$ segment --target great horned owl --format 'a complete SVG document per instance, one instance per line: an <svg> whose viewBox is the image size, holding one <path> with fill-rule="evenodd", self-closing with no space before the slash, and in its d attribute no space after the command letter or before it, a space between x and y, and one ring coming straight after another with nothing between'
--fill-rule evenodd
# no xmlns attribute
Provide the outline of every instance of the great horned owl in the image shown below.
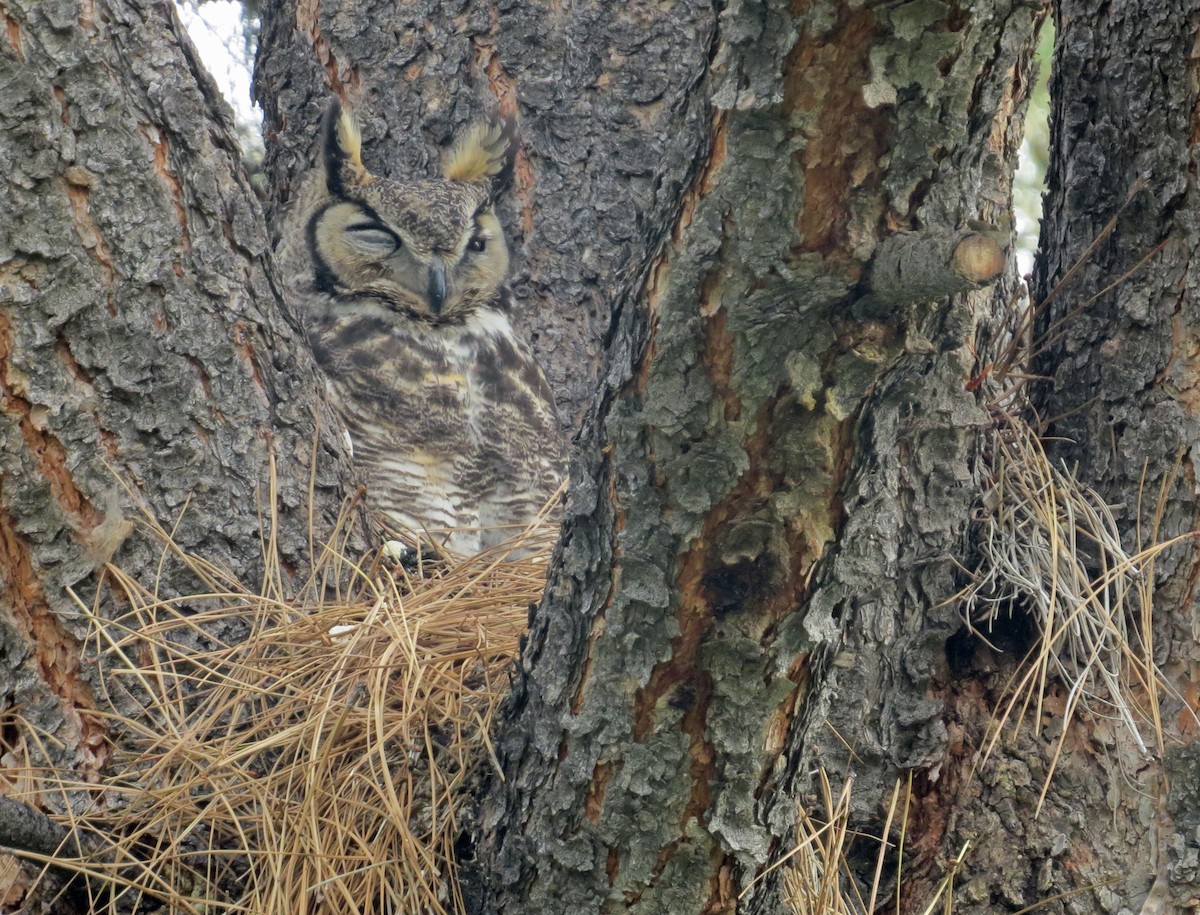
<svg viewBox="0 0 1200 915"><path fill-rule="evenodd" d="M506 280L510 257L493 204L511 159L512 132L499 124L478 124L457 141L444 160L443 176L435 179L392 180L371 175L361 161L361 136L352 117L334 100L321 128L321 162L304 182L285 224L279 258L295 300L301 306L315 354L325 374L329 397L349 432L354 461L366 471L370 504L396 524L457 553L474 553L507 539L534 520L557 489L562 473L562 444L551 391L528 345L514 330L510 318L512 299Z"/></svg>

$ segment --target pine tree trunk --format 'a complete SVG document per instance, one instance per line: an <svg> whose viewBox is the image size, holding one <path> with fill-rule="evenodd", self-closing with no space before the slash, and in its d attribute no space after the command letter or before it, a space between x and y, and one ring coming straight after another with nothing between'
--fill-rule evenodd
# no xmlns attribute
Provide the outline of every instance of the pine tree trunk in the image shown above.
<svg viewBox="0 0 1200 915"><path fill-rule="evenodd" d="M856 776L852 829L878 836L895 781L913 779L901 887L902 911L921 911L966 840L954 911L1016 910L1064 893L1044 911L1169 911L1196 891L1194 720L1168 695L1164 763L1131 755L1128 740L1096 716L1076 722L1039 818L1034 811L1057 742L1039 728L1002 743L977 771L977 754L1015 658L969 646L955 598L969 578L982 449L992 422L976 384L988 367L976 360L1017 294L1009 262L1011 182L1041 7L1011 3L676 2L672 4L411 2L392 7L266 2L256 86L266 111L272 219L307 165L319 112L335 92L359 109L368 165L383 173L427 169L458 126L492 106L518 115L524 144L503 218L514 243L517 297L570 425L581 425L563 543L494 742L502 769L482 792L469 893L478 912L788 912L779 861L794 845L798 805L815 812L816 771ZM50 761L95 773L106 758L94 683L80 662L83 625L64 587L90 600L111 547L125 569L155 575L159 554L138 534L119 539L140 504L165 524L184 512L175 537L252 582L258 571L257 494L273 451L280 471L281 549L297 571L305 563L309 453L319 424L318 511L335 504L347 469L317 398L318 383L303 339L277 298L264 225L240 172L223 110L162 7L117 0L82 4L2 0L0 149L9 196L0 226L0 639L5 704L57 738ZM1111 501L1132 540L1154 519L1158 489L1169 483L1160 537L1195 527L1191 405L1194 81L1190 46L1200 24L1195 0L1061 3L1054 160L1037 295L1048 295L1143 175L1148 179L1044 319L1068 318L1037 365L1058 383L1038 389L1036 405L1066 442L1057 447ZM1160 557L1159 658L1181 698L1194 703L1191 545ZM876 849L865 839L850 857L848 880L872 883ZM1089 302L1165 240L1167 244L1129 281ZM168 564L165 591L187 588Z"/></svg>
<svg viewBox="0 0 1200 915"><path fill-rule="evenodd" d="M1200 192L1196 171L1198 104L1196 37L1200 29L1200 5L1192 0L1155 0L1113 5L1092 0L1065 0L1054 7L1058 28L1052 85L1051 159L1036 283L1039 298L1050 298L1038 334L1046 343L1037 368L1048 379L1035 393L1057 459L1070 466L1109 503L1131 553L1199 528L1195 443L1200 439L1200 415L1195 394L1200 313L1195 306L1200 285ZM1196 684L1200 674L1196 611L1197 543L1191 538L1155 559L1154 657L1166 676L1160 736L1147 726L1149 753L1139 753L1129 734L1097 717L1084 720L1080 735L1072 742L1039 829L1071 837L1070 850L1053 871L1060 885L1072 887L1118 878L1094 897L1111 912L1120 904L1147 912L1191 911L1199 894L1200 758L1197 754ZM1097 911L1083 901L1073 911Z"/></svg>
<svg viewBox="0 0 1200 915"><path fill-rule="evenodd" d="M0 220L0 657L0 753L95 777L109 755L101 687L83 649L88 624L70 592L91 608L107 560L164 596L196 592L196 583L137 527L148 517L170 529L179 546L222 566L253 587L262 577L261 514L269 516L269 455L277 470L278 544L285 569L301 575L308 560L310 467L315 445L319 456L313 506L318 524L340 507L347 466L333 419L323 415L312 354L279 298L262 217L241 166L227 107L201 69L169 6L122 0L87 2L3 0L0 48L0 158L6 192ZM97 605L103 614L121 612L122 593L106 586Z"/></svg>
<svg viewBox="0 0 1200 915"><path fill-rule="evenodd" d="M858 777L852 829L877 834L894 781L913 772L916 821L906 860L905 910L924 907L950 841L935 779L962 749L947 728L954 701L946 645L962 624L952 599L962 586L959 561L978 493L971 462L988 419L970 389L976 331L1008 307L1013 270L991 291L974 292L963 274L990 281L1000 272L1009 238L1012 167L1021 129L1037 8L983 5L957 11L935 4L852 10L840 3L783 4L731 3L711 18L711 51L676 80L710 125L687 190L643 243L656 259L633 283L618 285L603 388L579 441L561 561L534 623L507 719L496 738L501 770L482 801L475 894L479 912L785 912L782 870L765 870L793 847L797 804L809 805L817 768ZM875 853L851 860L855 879L870 884ZM672 131L659 138L668 151L696 141ZM976 246L982 262L969 269L955 257Z"/></svg>

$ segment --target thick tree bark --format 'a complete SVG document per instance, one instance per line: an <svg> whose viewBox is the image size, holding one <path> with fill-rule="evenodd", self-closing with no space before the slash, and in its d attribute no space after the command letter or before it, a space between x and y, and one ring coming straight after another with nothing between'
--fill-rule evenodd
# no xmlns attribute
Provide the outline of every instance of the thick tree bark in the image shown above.
<svg viewBox="0 0 1200 915"><path fill-rule="evenodd" d="M1129 549L1148 546L1164 491L1159 541L1198 528L1196 444L1200 439L1200 403L1196 395L1200 281L1200 195L1196 167L1200 101L1195 44L1200 28L1200 4L1192 0L1157 0L1115 5L1089 0L1062 0L1054 8L1058 28L1052 84L1051 156L1037 280L1038 298L1054 295L1038 330L1048 346L1037 367L1050 380L1037 390L1037 405L1056 444L1054 456L1068 463L1111 504ZM1164 697L1165 748L1142 757L1126 732L1098 740L1105 722L1094 720L1070 747L1067 765L1042 824L1072 837L1072 848L1056 872L1071 886L1128 875L1097 898L1157 912L1194 908L1200 882L1197 871L1200 776L1196 752L1196 683L1200 677L1196 601L1196 543L1190 540L1156 560L1155 655L1178 695Z"/></svg>
<svg viewBox="0 0 1200 915"><path fill-rule="evenodd" d="M503 774L483 801L476 894L480 912L780 912L780 870L753 886L751 879L792 846L796 804L807 795L816 766L860 776L854 828L878 835L883 804L897 776L914 771L921 826L909 847L907 907L927 897L949 836L933 782L959 749L947 734L951 685L945 643L962 624L950 600L962 584L957 565L977 491L970 464L986 417L969 391L976 327L1010 299L1011 286L944 299L968 285L952 266L971 225L991 226L976 243L996 264L995 236L1007 245L1011 178L1038 9L1015 5L848 7L844 4L731 3L719 11L709 57L680 80L710 122L706 153L667 231L645 237L657 260L636 282L620 285L602 393L580 439L562 556L533 627L509 716L497 740ZM857 876L870 883L871 851ZM667 149L691 139L667 135Z"/></svg>
<svg viewBox="0 0 1200 915"><path fill-rule="evenodd" d="M94 669L81 658L87 625L67 589L92 602L104 563L110 558L165 596L197 590L177 562L162 561L162 547L133 530L144 512L170 529L179 545L256 584L262 572L260 511L268 514L269 455L275 455L278 474L279 546L285 569L301 573L308 560L309 468L315 443L319 452L315 509L318 522L340 506L339 486L348 469L332 417L324 417L316 437L319 387L311 354L277 294L264 223L240 165L227 108L196 60L169 6L139 2L3 0L0 48L0 147L5 193L0 228L0 705L5 714L0 751L94 776L108 756ZM119 608L121 595L106 592L100 610Z"/></svg>
<svg viewBox="0 0 1200 915"><path fill-rule="evenodd" d="M570 423L584 416L563 544L495 745L503 770L482 797L470 895L479 912L785 912L778 871L751 883L793 846L797 804L809 805L817 767L858 778L852 828L877 835L894 780L914 776L902 895L906 912L922 909L950 856L971 840L954 910L973 914L1023 907L1062 893L1045 911L1134 910L1143 899L1185 902L1195 850L1195 754L1171 749L1143 804L1088 741L1126 760L1128 748L1088 725L1067 749L1039 820L1032 815L1054 741L1026 732L975 772L977 752L1006 672L947 657L963 637L956 606L979 488L974 465L989 418L977 401L975 347L1014 297L1011 269L988 289L1009 244L1011 178L1040 7L1006 2L847 4L838 0L649 4L502 2L372 4L266 3L256 89L266 111L273 215L307 165L317 118L331 91L357 106L372 169L425 171L456 128L491 105L519 116L524 142L504 223L517 244L517 295ZM176 538L254 581L258 546L254 500L272 447L281 461L284 556L303 565L307 470L318 384L300 335L276 300L263 229L211 90L160 8L126 0L82 4L1 0L0 79L11 102L0 115L9 209L0 222L0 634L4 701L60 740L53 761L96 772L105 741L65 585L90 596L97 568L135 510L105 466L110 464L158 519L171 519L191 497ZM1060 380L1038 403L1077 444L1061 446L1132 520L1144 462L1151 502L1195 430L1190 400L1195 90L1187 71L1197 5L1143 0L1136 10L1063 0L1052 204L1040 281L1043 295L1078 257L1139 176L1150 179L1050 317L1071 314L1066 340L1043 365ZM1192 557L1183 550L1164 560L1163 658L1188 698L1195 651L1190 622ZM1195 526L1194 475L1188 454L1168 503L1165 534ZM320 503L331 505L346 464L324 439ZM122 566L152 573L157 555L136 536L118 543ZM1166 239L1162 253L1132 281L1071 313ZM869 843L850 869L865 884L875 864ZM1191 740L1190 718L1176 716L1170 736Z"/></svg>

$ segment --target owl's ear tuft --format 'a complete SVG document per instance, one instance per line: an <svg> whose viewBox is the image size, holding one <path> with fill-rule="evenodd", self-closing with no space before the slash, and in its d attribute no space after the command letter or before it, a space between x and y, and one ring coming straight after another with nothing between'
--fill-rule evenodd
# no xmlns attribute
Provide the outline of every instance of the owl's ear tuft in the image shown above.
<svg viewBox="0 0 1200 915"><path fill-rule="evenodd" d="M490 181L494 192L501 190L511 177L518 143L516 136L516 122L514 118L504 118L476 123L457 139L444 158L443 173L448 180L469 182Z"/></svg>
<svg viewBox="0 0 1200 915"><path fill-rule="evenodd" d="M348 188L367 184L374 180L361 161L361 133L351 112L344 108L336 96L331 102L324 116L321 132L322 154L328 190L333 195L342 196Z"/></svg>

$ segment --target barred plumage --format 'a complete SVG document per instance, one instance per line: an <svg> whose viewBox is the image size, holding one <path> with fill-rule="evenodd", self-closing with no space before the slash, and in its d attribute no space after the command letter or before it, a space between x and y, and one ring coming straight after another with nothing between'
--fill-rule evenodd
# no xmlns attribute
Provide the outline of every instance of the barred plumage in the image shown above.
<svg viewBox="0 0 1200 915"><path fill-rule="evenodd" d="M366 472L370 503L396 524L464 554L494 545L533 521L558 486L563 471L562 445L551 392L529 346L516 334L510 320L511 298L506 283L509 256L493 206L498 181L511 159L511 132L497 127L475 128L458 144L445 165L446 178L402 181L373 177L361 163L359 134L352 121L335 101L322 127L322 163L305 181L286 221L279 257L293 297L302 308L316 357L326 375L328 395L349 431L355 460Z"/></svg>

